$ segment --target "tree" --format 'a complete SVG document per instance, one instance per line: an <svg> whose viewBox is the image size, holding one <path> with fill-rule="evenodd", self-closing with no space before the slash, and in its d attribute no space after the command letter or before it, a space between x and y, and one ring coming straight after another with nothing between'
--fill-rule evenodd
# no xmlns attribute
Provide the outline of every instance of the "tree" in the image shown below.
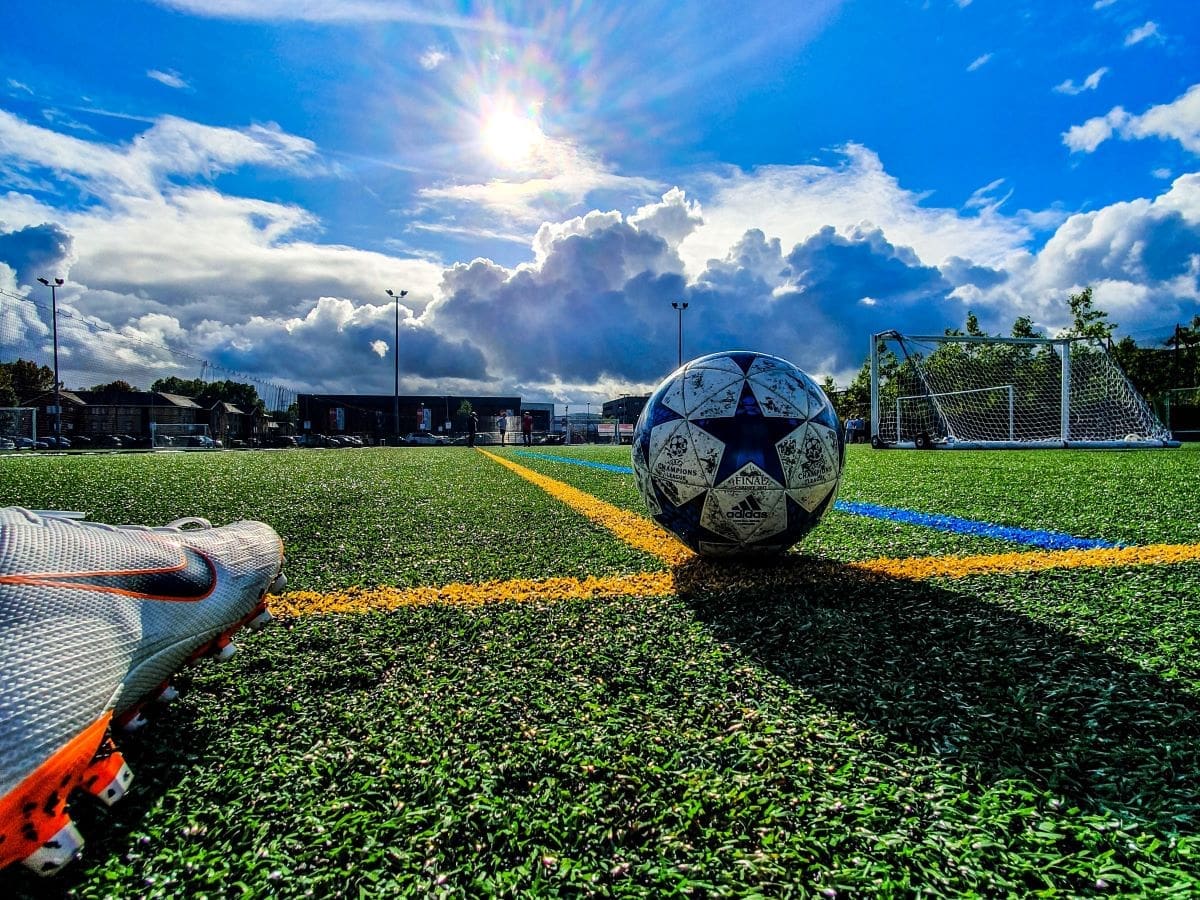
<svg viewBox="0 0 1200 900"><path fill-rule="evenodd" d="M187 397L196 397L200 395L206 386L206 382L199 379L183 379L173 376L163 379L159 379L152 383L151 391L174 394Z"/></svg>
<svg viewBox="0 0 1200 900"><path fill-rule="evenodd" d="M1063 336L1074 337L1097 338L1106 342L1111 340L1112 333L1117 327L1116 323L1107 322L1108 313L1094 307L1092 287L1087 285L1080 293L1070 295L1068 302L1073 318L1073 325Z"/></svg>
<svg viewBox="0 0 1200 900"><path fill-rule="evenodd" d="M12 378L6 367L0 367L0 407L13 407L18 405L17 396L12 383Z"/></svg>
<svg viewBox="0 0 1200 900"><path fill-rule="evenodd" d="M118 379L112 382L96 385L87 390L105 394L128 393L136 393L140 390L125 380Z"/></svg>
<svg viewBox="0 0 1200 900"><path fill-rule="evenodd" d="M7 372L10 386L16 400L13 405L28 405L54 392L54 373L50 368L24 359L19 359L14 362L0 364L0 368Z"/></svg>
<svg viewBox="0 0 1200 900"><path fill-rule="evenodd" d="M1011 332L1011 336L1015 338L1041 338L1045 335L1033 327L1033 322L1031 318L1027 316L1020 316L1014 322Z"/></svg>
<svg viewBox="0 0 1200 900"><path fill-rule="evenodd" d="M210 408L219 402L227 402L237 407L245 413L254 416L263 416L266 412L265 403L259 398L256 388L252 385L229 380L209 382L198 379L182 379L173 376L168 378L156 380L151 386L151 390L175 394L192 398L201 406Z"/></svg>

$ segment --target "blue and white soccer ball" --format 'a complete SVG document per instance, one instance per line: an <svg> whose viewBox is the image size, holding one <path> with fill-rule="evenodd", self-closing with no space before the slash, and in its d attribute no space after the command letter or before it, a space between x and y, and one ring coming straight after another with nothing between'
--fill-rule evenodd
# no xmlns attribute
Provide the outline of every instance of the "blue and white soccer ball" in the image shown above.
<svg viewBox="0 0 1200 900"><path fill-rule="evenodd" d="M671 374L654 390L635 427L631 457L637 484L653 518L703 555L769 554L784 551L811 530L834 501L844 462L844 441L837 416L824 392L806 373L784 359L750 351L726 351L692 360Z"/></svg>

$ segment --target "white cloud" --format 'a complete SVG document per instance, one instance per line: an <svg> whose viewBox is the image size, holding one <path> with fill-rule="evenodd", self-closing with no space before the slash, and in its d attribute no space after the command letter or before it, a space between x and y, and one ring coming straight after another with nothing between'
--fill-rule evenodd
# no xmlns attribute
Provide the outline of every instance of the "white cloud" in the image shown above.
<svg viewBox="0 0 1200 900"><path fill-rule="evenodd" d="M975 190L961 208L935 205L935 197L903 187L870 149L849 144L831 164L722 170L643 200L626 198L628 213L609 208L542 220L529 245L530 260L509 268L483 258L450 266L317 242L320 221L303 207L225 194L202 182L207 172L259 164L266 147L291 148L288 137L226 128L219 136L178 121L157 123L128 145L76 141L0 117L0 162L88 188L95 202L78 210L54 210L13 186L0 200L0 285L28 280L33 269L61 263L71 308L112 326L128 338L171 343L224 368L311 390L390 393L397 359L404 391L514 393L575 403L650 388L675 362L676 318L670 301L686 300L685 351L690 355L742 345L780 354L814 373L848 380L862 363L866 335L888 327L933 333L962 325L968 305L990 331L1005 331L1024 313L1050 331L1068 323L1067 293L1091 285L1123 329L1200 312L1200 173L1180 176L1156 198L1139 199L1084 213L1051 210L1001 212L1010 194L1000 177ZM98 367L128 351L72 325L63 339L73 365ZM383 287L407 288L397 345L394 303L381 293ZM163 148L158 166L148 166L135 148L143 142ZM288 165L309 166L317 149L298 144ZM1036 233L1053 230L1043 249L1036 250ZM1141 128L1164 127L1147 114Z"/></svg>
<svg viewBox="0 0 1200 900"><path fill-rule="evenodd" d="M1100 10L1116 4L1117 0L1095 0L1093 7L1094 10Z"/></svg>
<svg viewBox="0 0 1200 900"><path fill-rule="evenodd" d="M1135 45L1145 40L1159 35L1158 24L1153 21L1147 21L1146 23L1130 31L1125 38L1124 45L1127 47Z"/></svg>
<svg viewBox="0 0 1200 900"><path fill-rule="evenodd" d="M185 89L189 87L188 82L181 77L178 72L172 71L162 71L155 69L151 69L146 72L147 77L173 89Z"/></svg>
<svg viewBox="0 0 1200 900"><path fill-rule="evenodd" d="M874 152L856 144L841 148L842 158L835 166L768 166L748 172L733 170L710 180L704 201L703 223L681 243L679 252L691 275L703 270L708 259L722 257L747 229L758 228L770 237L779 237L786 247L802 242L828 224L844 233L864 222L882 228L892 243L912 248L926 265L939 265L951 256L968 257L986 265L998 265L1032 236L1019 216L1006 217L986 203L976 215L964 215L955 209L922 205L925 196L902 188Z"/></svg>
<svg viewBox="0 0 1200 900"><path fill-rule="evenodd" d="M974 59L967 67L967 71L973 72L985 65L992 59L994 53L988 52Z"/></svg>
<svg viewBox="0 0 1200 900"><path fill-rule="evenodd" d="M0 109L0 166L20 172L46 168L65 180L80 183L90 192L106 195L114 193L154 196L168 176L212 177L245 165L259 165L298 172L315 171L315 146L311 141L288 134L274 125L256 125L241 129L213 127L174 117L163 117L126 146L121 147L75 138L32 125Z"/></svg>
<svg viewBox="0 0 1200 900"><path fill-rule="evenodd" d="M1054 87L1054 91L1074 96L1088 90L1095 90L1104 76L1110 70L1106 67L1101 67L1086 77L1082 84L1076 85L1072 79L1067 79Z"/></svg>
<svg viewBox="0 0 1200 900"><path fill-rule="evenodd" d="M420 65L427 70L433 70L437 68L444 62L449 59L449 55L442 47L428 47L421 55L419 59Z"/></svg>
<svg viewBox="0 0 1200 900"><path fill-rule="evenodd" d="M1142 139L1149 137L1178 140L1184 148L1193 153L1200 153L1200 84L1195 84L1184 94L1172 102L1152 107L1140 116L1131 115L1120 107L1116 107L1103 116L1091 118L1081 125L1071 127L1063 136L1063 142L1074 152L1093 152L1100 144L1116 135L1126 140Z"/></svg>
<svg viewBox="0 0 1200 900"><path fill-rule="evenodd" d="M33 93L32 89L27 85L12 78L7 78L7 84L11 89L32 95Z"/></svg>
<svg viewBox="0 0 1200 900"><path fill-rule="evenodd" d="M546 218L560 215L585 200L592 191L610 190L636 194L649 194L659 186L649 179L619 175L571 141L549 137L537 146L531 156L511 178L497 178L485 183L455 184L421 189L419 196L426 201L475 206L505 219L534 225Z"/></svg>
<svg viewBox="0 0 1200 900"><path fill-rule="evenodd" d="M327 23L350 22L402 22L476 31L503 32L515 31L497 22L493 16L468 17L439 12L419 4L389 0L153 0L161 6L196 15L216 18L257 21L302 21Z"/></svg>

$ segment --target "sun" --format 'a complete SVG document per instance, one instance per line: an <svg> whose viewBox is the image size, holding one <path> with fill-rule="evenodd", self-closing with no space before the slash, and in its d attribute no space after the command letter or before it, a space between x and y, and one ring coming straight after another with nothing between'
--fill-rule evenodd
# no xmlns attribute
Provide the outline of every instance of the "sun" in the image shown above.
<svg viewBox="0 0 1200 900"><path fill-rule="evenodd" d="M499 162L509 166L519 165L528 161L536 155L539 149L547 140L539 125L533 118L519 114L510 109L500 109L491 113L484 123L481 135L483 144L489 154Z"/></svg>

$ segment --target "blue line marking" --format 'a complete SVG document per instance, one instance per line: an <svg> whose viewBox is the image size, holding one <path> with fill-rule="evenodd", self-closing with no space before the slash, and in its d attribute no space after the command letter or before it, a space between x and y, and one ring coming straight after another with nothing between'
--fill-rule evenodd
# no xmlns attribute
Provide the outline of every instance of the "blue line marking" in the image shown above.
<svg viewBox="0 0 1200 900"><path fill-rule="evenodd" d="M524 451L516 451L516 455L571 464L624 474L633 474L632 467L597 462L570 457Z"/></svg>
<svg viewBox="0 0 1200 900"><path fill-rule="evenodd" d="M834 505L835 509L855 515L920 526L947 532L973 535L1054 550L1085 550L1120 547L1124 545L1097 539L1081 538L1059 532L1004 526L946 515L925 513L861 502L837 500ZM623 474L634 474L631 467L603 463L569 457L516 450L517 455L588 467Z"/></svg>
<svg viewBox="0 0 1200 900"><path fill-rule="evenodd" d="M1044 530L1034 530L993 524L946 515L923 513L873 504L838 500L834 505L835 509L853 514L931 528L938 530L990 538L1055 550L1114 548L1122 545L1096 539L1080 538L1062 533Z"/></svg>

